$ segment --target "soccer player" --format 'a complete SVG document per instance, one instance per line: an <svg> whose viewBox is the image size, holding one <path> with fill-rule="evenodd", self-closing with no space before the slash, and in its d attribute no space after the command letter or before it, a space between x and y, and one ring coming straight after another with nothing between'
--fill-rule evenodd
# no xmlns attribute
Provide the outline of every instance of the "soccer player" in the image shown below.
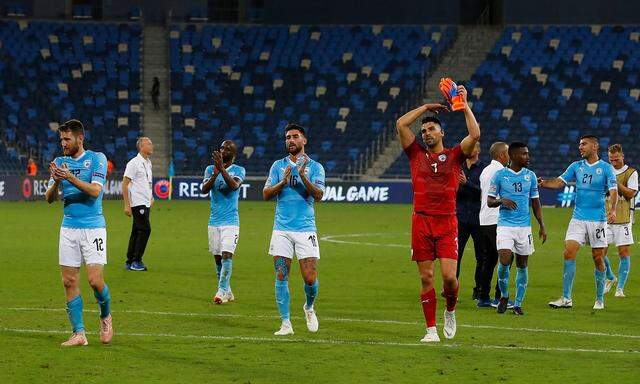
<svg viewBox="0 0 640 384"><path fill-rule="evenodd" d="M597 137L593 135L585 135L580 138L579 145L579 150L582 160L572 163L560 177L548 180L538 179L539 187L557 189L563 187L568 183L576 182L576 193L575 208L565 236L563 286L563 295L559 299L549 302L549 306L553 308L571 308L573 304L572 299L572 291L576 267L576 256L580 247L586 244L590 245L595 266L596 298L593 309L597 310L604 309L605 266L604 261L604 251L607 246L606 232L607 222L615 223L618 197L616 179L613 167L598 158L599 142ZM611 195L611 209L607 215L605 208L605 197L608 191Z"/></svg>
<svg viewBox="0 0 640 384"><path fill-rule="evenodd" d="M423 312L426 322L426 334L421 342L440 342L436 327L436 297L433 280L435 265L435 259L439 259L447 308L444 313L444 334L447 339L453 338L456 332L455 306L457 301L458 285L456 275L458 252L457 241L456 195L459 183L458 179L463 161L471 155L480 137L480 130L473 113L467 103L467 90L462 86L457 87L465 105L464 112L468 134L459 144L452 148L444 148L443 143L444 132L440 120L435 117L424 117L421 122L421 134L426 147L419 143L410 126L419 118L428 111L436 113L449 108L441 104L425 104L407 113L398 119L396 126L400 142L409 159L413 188L412 243L412 260L416 262L421 280L421 299Z"/></svg>
<svg viewBox="0 0 640 384"><path fill-rule="evenodd" d="M239 237L239 218L238 209L239 189L245 177L246 172L243 167L234 164L237 153L236 144L230 140L226 140L221 143L220 149L213 152L212 157L214 164L209 166L205 169L202 187L202 193L210 193L210 215L208 227L208 235L209 249L215 259L218 283L218 289L213 301L217 304L235 301L235 299L230 287L230 280L232 272L232 260Z"/></svg>
<svg viewBox="0 0 640 384"><path fill-rule="evenodd" d="M624 288L629 273L630 265L630 246L633 242L632 226L633 222L633 215L635 204L635 199L638 189L638 172L624 163L624 155L621 144L615 144L609 147L608 152L609 161L614 168L617 180L618 194L618 201L615 221L607 227L607 240L608 244L614 243L617 248L620 259L618 271L618 279L614 275L608 258L606 255L608 248L605 248L605 256L604 260L606 268L607 279L605 283L605 294L609 292L614 284L617 282L615 297L625 297ZM610 195L607 199L607 209L610 210Z"/></svg>
<svg viewBox="0 0 640 384"><path fill-rule="evenodd" d="M316 333L319 326L314 307L314 303L318 293L317 265L320 255L315 223L314 202L321 201L325 188L325 171L321 164L309 158L304 152L307 141L305 130L302 126L290 123L285 128L285 143L288 154L285 158L275 161L271 168L263 190L263 198L267 201L275 197L277 198L275 217L269 252L273 257L275 272L275 297L281 320L281 328L273 334L280 336L294 334L290 318L289 303L290 299L288 279L294 252L298 259L303 280L306 299L303 309L308 330Z"/></svg>
<svg viewBox="0 0 640 384"><path fill-rule="evenodd" d="M487 202L490 207L500 207L496 241L499 255L498 278L501 295L497 308L497 313L504 313L507 308L509 296L508 286L509 282L510 268L515 252L517 269L516 280L516 294L513 313L517 315L523 315L522 304L525 295L528 282L528 257L534 252L531 225L530 205L539 224L539 236L544 243L546 239L546 234L539 197L536 174L528 169L530 160L527 145L521 142L514 142L509 145L510 166L497 171L492 180Z"/></svg>
<svg viewBox="0 0 640 384"><path fill-rule="evenodd" d="M109 343L113 338L112 318L110 311L110 296L109 289L103 278L103 268L107 261L106 225L102 210L102 200L107 164L107 160L104 154L84 149L84 127L79 120L70 120L59 126L59 134L64 156L55 158L50 164L50 172L51 176L45 198L49 204L57 199L60 187L64 204L64 214L60 231L59 244L59 262L67 303L67 313L73 329L73 335L61 346L80 346L88 344L83 321L83 302L79 288L79 273L82 263L86 264L87 277L100 309L100 339L102 343Z"/></svg>

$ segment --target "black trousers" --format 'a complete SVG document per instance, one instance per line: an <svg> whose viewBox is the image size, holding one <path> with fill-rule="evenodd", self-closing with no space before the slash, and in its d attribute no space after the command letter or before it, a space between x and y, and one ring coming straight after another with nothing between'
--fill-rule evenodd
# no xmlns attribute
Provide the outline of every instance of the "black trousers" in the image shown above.
<svg viewBox="0 0 640 384"><path fill-rule="evenodd" d="M489 225L480 227L482 242L482 247L480 261L482 263L481 270L480 286L478 292L478 298L487 300L490 299L491 284L492 282L493 276L498 260L498 256L496 240L497 233L497 225ZM500 292L497 280L496 282L494 293L496 298L500 298Z"/></svg>
<svg viewBox="0 0 640 384"><path fill-rule="evenodd" d="M127 263L131 263L135 261L141 262L151 232L150 219L150 208L143 205L132 207L133 224L128 247L127 256Z"/></svg>
<svg viewBox="0 0 640 384"><path fill-rule="evenodd" d="M476 259L476 265L474 278L475 282L474 291L478 290L481 284L482 272L482 263L481 259L482 253L482 237L479 225L470 224L459 222L458 225L458 253L457 276L459 280L461 266L464 250L470 236L473 240L475 257Z"/></svg>

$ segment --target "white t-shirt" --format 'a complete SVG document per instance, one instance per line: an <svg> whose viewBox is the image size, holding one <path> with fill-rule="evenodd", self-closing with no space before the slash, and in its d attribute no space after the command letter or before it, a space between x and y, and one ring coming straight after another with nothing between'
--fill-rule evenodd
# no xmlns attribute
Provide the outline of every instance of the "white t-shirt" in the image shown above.
<svg viewBox="0 0 640 384"><path fill-rule="evenodd" d="M152 198L152 164L150 160L145 158L140 154L129 161L126 166L124 176L130 179L129 190L130 203L132 207L139 206L143 206L150 207Z"/></svg>
<svg viewBox="0 0 640 384"><path fill-rule="evenodd" d="M479 178L481 191L481 206L479 216L480 225L497 225L499 212L499 207L493 208L488 207L487 202L491 181L497 171L504 168L503 164L496 160L492 160L491 163L484 168Z"/></svg>

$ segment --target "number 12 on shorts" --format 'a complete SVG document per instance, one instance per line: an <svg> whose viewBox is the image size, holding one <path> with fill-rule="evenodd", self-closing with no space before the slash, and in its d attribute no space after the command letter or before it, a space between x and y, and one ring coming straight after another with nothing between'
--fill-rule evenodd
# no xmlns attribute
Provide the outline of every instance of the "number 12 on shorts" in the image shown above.
<svg viewBox="0 0 640 384"><path fill-rule="evenodd" d="M103 243L104 243L103 239L101 238L95 238L93 242L96 246L96 250L99 252L104 251Z"/></svg>

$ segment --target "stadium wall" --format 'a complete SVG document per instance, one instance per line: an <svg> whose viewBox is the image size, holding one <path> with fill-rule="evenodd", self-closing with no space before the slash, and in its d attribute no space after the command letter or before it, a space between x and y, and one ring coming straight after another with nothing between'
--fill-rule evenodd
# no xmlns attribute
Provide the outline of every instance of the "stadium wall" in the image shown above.
<svg viewBox="0 0 640 384"><path fill-rule="evenodd" d="M334 181L328 179L323 201L347 203L400 204L408 204L412 202L412 188L411 183L406 181L390 182L356 182ZM0 201L24 201L43 200L47 187L48 177L0 176ZM154 178L153 189L154 197L159 200L175 199L180 200L207 200L209 195L200 193L202 179L197 177L175 177L170 179L164 178ZM540 189L541 201L544 206L571 207L575 196L574 186L568 186L560 190ZM241 186L240 195L240 200L261 201L264 178L247 178ZM122 199L122 183L121 178L108 178L104 191L104 199Z"/></svg>
<svg viewBox="0 0 640 384"><path fill-rule="evenodd" d="M460 1L439 1L409 0L397 1L392 4L387 0L369 0L365 2L337 0L264 0L263 20L265 23L286 24L296 23L303 24L457 24L460 17Z"/></svg>
<svg viewBox="0 0 640 384"><path fill-rule="evenodd" d="M532 1L510 0L502 0L502 12L505 24L615 24L636 23L640 22L640 1L618 0L540 0Z"/></svg>

